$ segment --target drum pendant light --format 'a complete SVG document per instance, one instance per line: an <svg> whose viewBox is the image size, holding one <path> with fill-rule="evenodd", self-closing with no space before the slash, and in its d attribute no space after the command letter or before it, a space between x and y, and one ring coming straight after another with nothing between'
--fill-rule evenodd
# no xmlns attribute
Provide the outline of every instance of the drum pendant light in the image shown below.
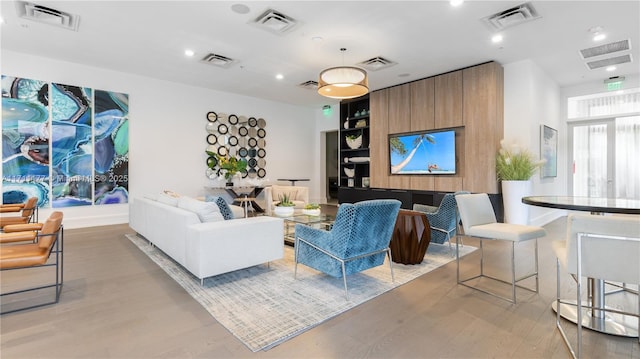
<svg viewBox="0 0 640 359"><path fill-rule="evenodd" d="M331 98L342 99L346 99L358 97L367 94L369 90L368 85L368 79L367 72L361 68L350 66L339 66L326 69L321 72L319 76L318 87L318 93L323 96ZM346 47L339 50L344 54Z"/></svg>

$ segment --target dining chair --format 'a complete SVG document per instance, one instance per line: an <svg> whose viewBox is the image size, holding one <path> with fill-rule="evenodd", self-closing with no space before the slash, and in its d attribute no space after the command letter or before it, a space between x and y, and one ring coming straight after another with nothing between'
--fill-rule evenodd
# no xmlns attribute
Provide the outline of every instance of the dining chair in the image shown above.
<svg viewBox="0 0 640 359"><path fill-rule="evenodd" d="M0 229L7 225L28 223L35 219L37 221L37 204L38 200L37 197L31 197L22 205L15 205L4 206L0 211L2 214L0 217ZM7 215L7 213L18 213L19 211L19 215Z"/></svg>
<svg viewBox="0 0 640 359"><path fill-rule="evenodd" d="M464 232L464 236L474 237L479 240L480 258L480 274L464 279L460 279L460 270L459 241L456 242L457 282L462 285L511 302L516 304L516 287L521 288L537 293L539 289L538 270L538 244L537 239L546 235L544 228L535 226L502 223L498 223L491 203L486 192L476 194L460 194L455 196L457 203ZM483 244L484 240L501 241L510 243L510 279L509 281L485 274L484 267L484 251ZM517 278L516 279L515 245L530 240L534 240L534 270ZM507 297L490 290L481 288L478 282L474 285L468 283L479 278L484 278L511 285L511 297ZM531 277L535 277L535 290L517 283L520 282Z"/></svg>
<svg viewBox="0 0 640 359"><path fill-rule="evenodd" d="M581 358L583 353L582 348L583 308L591 310L597 314L591 319L602 318L606 320L606 313L614 313L637 317L638 321L636 328L640 328L640 298L636 310L616 308L605 306L603 301L597 305L592 301L588 304L583 303L581 277L597 278L599 280L608 280L640 285L640 221L637 217L615 216L605 216L578 214L570 214L567 219L567 237L563 240L552 241L552 247L556 255L556 273L557 277L556 296L556 326L573 358ZM570 308L571 315L576 314L577 336L576 350L574 349L561 323L562 307ZM576 281L576 302L571 301L561 298L561 267Z"/></svg>
<svg viewBox="0 0 640 359"><path fill-rule="evenodd" d="M41 229L35 234L36 238L34 243L22 243L0 246L0 271L19 270L25 269L30 270L37 268L55 267L55 282L48 284L43 284L23 289L19 289L6 292L0 294L2 306L2 314L10 313L56 303L59 301L63 283L63 234L62 223L63 217L61 212L55 211L49 217L43 224ZM22 307L5 310L4 306L9 306L14 303L6 300L7 296L15 295L55 287L55 296L53 300L44 303L34 304L29 300L27 305ZM29 277L22 275L20 283L26 282ZM49 259L53 252L55 255L52 263ZM8 280L5 274L3 275L3 282Z"/></svg>

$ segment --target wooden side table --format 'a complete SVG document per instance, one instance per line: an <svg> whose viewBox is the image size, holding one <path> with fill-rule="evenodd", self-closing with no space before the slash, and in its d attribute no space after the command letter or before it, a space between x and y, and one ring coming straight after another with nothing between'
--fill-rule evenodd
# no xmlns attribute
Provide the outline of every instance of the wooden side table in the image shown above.
<svg viewBox="0 0 640 359"><path fill-rule="evenodd" d="M404 264L420 264L423 260L429 244L431 240L431 234L430 225L427 218L424 213L415 211L401 209L398 215L390 244L390 248L393 262Z"/></svg>

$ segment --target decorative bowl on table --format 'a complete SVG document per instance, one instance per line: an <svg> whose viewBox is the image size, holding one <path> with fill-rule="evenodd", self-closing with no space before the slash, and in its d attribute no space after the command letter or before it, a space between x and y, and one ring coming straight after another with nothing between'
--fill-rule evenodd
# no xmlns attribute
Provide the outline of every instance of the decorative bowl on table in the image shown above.
<svg viewBox="0 0 640 359"><path fill-rule="evenodd" d="M289 217L293 215L294 213L294 207L292 206L275 206L274 209L274 214L279 217Z"/></svg>

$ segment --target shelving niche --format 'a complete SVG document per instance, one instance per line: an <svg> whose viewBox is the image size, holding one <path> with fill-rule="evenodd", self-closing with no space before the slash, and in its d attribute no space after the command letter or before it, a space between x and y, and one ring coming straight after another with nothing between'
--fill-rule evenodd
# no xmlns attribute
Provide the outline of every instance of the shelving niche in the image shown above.
<svg viewBox="0 0 640 359"><path fill-rule="evenodd" d="M340 155L339 162L340 162L339 187L365 188L369 187L370 169L370 117L369 94L361 97L342 101L340 105L340 132L339 130Z"/></svg>

